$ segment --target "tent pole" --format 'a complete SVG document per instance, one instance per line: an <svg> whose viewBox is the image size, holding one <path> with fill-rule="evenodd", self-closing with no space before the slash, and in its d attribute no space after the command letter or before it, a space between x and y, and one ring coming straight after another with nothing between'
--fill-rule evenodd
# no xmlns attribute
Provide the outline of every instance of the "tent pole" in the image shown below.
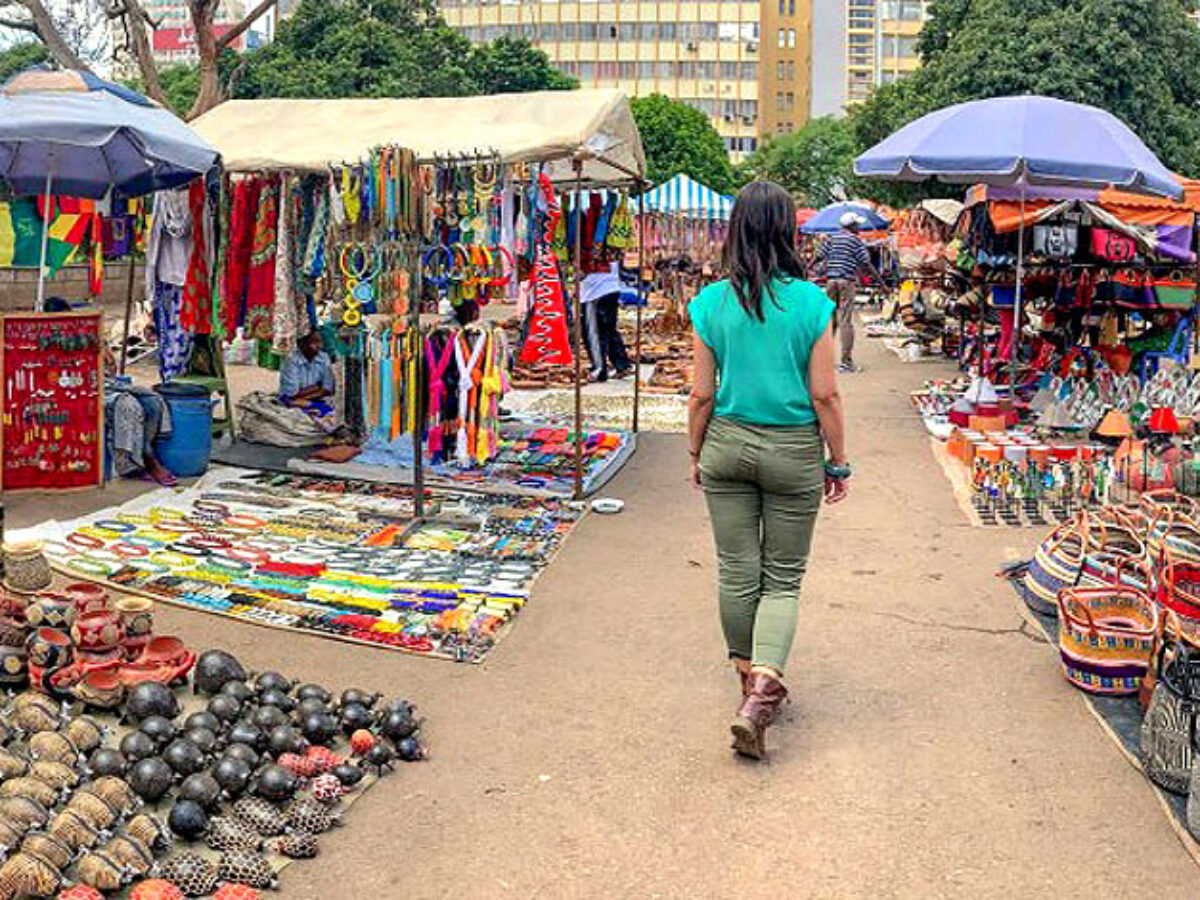
<svg viewBox="0 0 1200 900"><path fill-rule="evenodd" d="M420 301L423 294L423 268L420 264L420 245L414 241L412 245L415 255L415 283L410 285L408 301L409 307L409 327L415 334L415 351L409 376L415 384L415 399L414 430L412 435L413 453L414 520L419 523L425 519L425 500L424 496L425 478L423 459L424 445L423 434L426 415L426 388L423 363L424 339L421 331L420 312Z"/></svg>
<svg viewBox="0 0 1200 900"><path fill-rule="evenodd" d="M640 394L641 360L643 329L643 303L648 302L648 292L645 287L644 279L646 246L645 235L645 216L638 216L638 245L637 302L635 308L635 345L634 354L632 432L637 435L640 425ZM647 186L646 182L639 180L636 185L640 195L644 195Z"/></svg>
<svg viewBox="0 0 1200 900"><path fill-rule="evenodd" d="M52 188L54 163L55 156L53 147L50 147L44 195L43 226L40 253L38 286L37 287L36 312L40 313L44 311L46 267L47 263L49 232L51 221L50 197Z"/></svg>
<svg viewBox="0 0 1200 900"><path fill-rule="evenodd" d="M582 243L583 221L580 215L583 163L581 159L576 158L573 163L576 176L574 211L576 215L573 278L573 294L572 307L574 315L573 325L574 403L574 499L578 500L583 498L583 449L582 382L582 318L581 285Z"/></svg>
<svg viewBox="0 0 1200 900"><path fill-rule="evenodd" d="M126 371L128 352L128 342L130 334L132 310L135 290L136 270L136 262L133 250L131 246L128 263L128 269L127 290L124 311L123 334L120 359L119 374L124 375Z"/></svg>
<svg viewBox="0 0 1200 900"><path fill-rule="evenodd" d="M1024 181L1022 180L1020 198L1020 218L1018 230L1018 253L1014 307L1015 318L1010 353L1010 400L1015 404L1016 400L1017 378L1020 345L1024 270L1026 194Z"/></svg>

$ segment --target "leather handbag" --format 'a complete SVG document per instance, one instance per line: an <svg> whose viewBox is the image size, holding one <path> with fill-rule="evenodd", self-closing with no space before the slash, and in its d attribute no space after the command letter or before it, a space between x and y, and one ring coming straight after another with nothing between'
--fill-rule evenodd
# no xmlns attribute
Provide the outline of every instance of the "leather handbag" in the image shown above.
<svg viewBox="0 0 1200 900"><path fill-rule="evenodd" d="M1091 245L1092 255L1102 260L1118 263L1125 263L1133 260L1136 254L1136 245L1132 238L1104 228L1092 228L1091 233Z"/></svg>
<svg viewBox="0 0 1200 900"><path fill-rule="evenodd" d="M1140 745L1143 769L1148 777L1158 786L1172 793L1187 795L1191 786L1194 750L1196 708L1200 697L1200 650L1180 640L1160 645L1153 664L1158 677L1140 731Z"/></svg>
<svg viewBox="0 0 1200 900"><path fill-rule="evenodd" d="M1066 589L1058 594L1059 647L1064 676L1073 685L1089 693L1113 696L1136 694L1148 668L1157 630L1157 612L1152 601L1142 590L1122 586Z"/></svg>
<svg viewBox="0 0 1200 900"><path fill-rule="evenodd" d="M1078 225L1068 223L1052 225L1036 225L1033 229L1033 247L1034 253L1048 258L1062 260L1071 259L1076 255L1078 248Z"/></svg>

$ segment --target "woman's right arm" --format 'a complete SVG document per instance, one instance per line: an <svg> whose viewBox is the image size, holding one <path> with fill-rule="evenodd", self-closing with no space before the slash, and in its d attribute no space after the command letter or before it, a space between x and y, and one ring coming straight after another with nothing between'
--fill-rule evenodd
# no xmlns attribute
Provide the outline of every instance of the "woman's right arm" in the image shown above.
<svg viewBox="0 0 1200 900"><path fill-rule="evenodd" d="M845 427L842 402L837 383L835 367L836 355L832 321L815 345L810 357L809 374L809 392L829 453L828 462L842 467L848 463L845 442ZM840 502L846 495L848 486L846 479L826 479L825 500L830 503Z"/></svg>

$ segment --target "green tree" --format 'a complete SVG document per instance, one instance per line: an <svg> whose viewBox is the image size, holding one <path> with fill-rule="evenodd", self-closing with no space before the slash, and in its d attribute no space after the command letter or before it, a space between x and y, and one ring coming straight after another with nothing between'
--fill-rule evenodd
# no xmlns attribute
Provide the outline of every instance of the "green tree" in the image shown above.
<svg viewBox="0 0 1200 900"><path fill-rule="evenodd" d="M862 150L918 116L950 104L988 97L1031 93L1091 104L1112 112L1132 128L1167 165L1184 174L1200 174L1200 32L1185 14L1192 4L1179 0L974 0L936 0L920 42L925 64L910 79L883 87L852 116L857 142Z"/></svg>
<svg viewBox="0 0 1200 900"><path fill-rule="evenodd" d="M806 205L821 207L837 199L847 191L853 192L855 181L852 176L852 164L857 148L852 124L845 118L824 117L811 120L797 132L768 140L738 168L745 178L764 178L780 183Z"/></svg>
<svg viewBox="0 0 1200 900"><path fill-rule="evenodd" d="M647 162L647 178L654 183L661 183L681 172L718 191L730 191L734 185L733 170L722 139L705 114L693 107L659 93L632 100L632 111L640 132Z"/></svg>
<svg viewBox="0 0 1200 900"><path fill-rule="evenodd" d="M30 41L26 41L8 47L0 52L0 82L5 81L13 75L32 66L41 65L50 61L50 54L42 43Z"/></svg>
<svg viewBox="0 0 1200 900"><path fill-rule="evenodd" d="M336 4L323 0L303 0L292 17L281 25L273 43L246 55L230 93L239 98L278 97L380 97L459 96L483 93L575 88L577 83L554 69L545 55L523 40L504 39L477 47L445 24L432 0L345 0Z"/></svg>
<svg viewBox="0 0 1200 900"><path fill-rule="evenodd" d="M570 90L578 87L578 80L554 68L546 54L532 46L528 41L504 36L486 44L476 45L472 50L468 65L468 72L478 90L483 94L518 93L545 90Z"/></svg>

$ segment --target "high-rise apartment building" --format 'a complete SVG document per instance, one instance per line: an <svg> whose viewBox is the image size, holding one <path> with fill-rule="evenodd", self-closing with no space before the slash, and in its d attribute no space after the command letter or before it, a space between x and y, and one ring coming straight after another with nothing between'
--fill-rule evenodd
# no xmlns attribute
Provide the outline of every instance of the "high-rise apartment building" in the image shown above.
<svg viewBox="0 0 1200 900"><path fill-rule="evenodd" d="M586 87L617 87L636 97L659 92L700 109L710 117L731 152L737 155L752 151L763 136L800 127L808 119L812 0L723 0L719 2L664 2L649 0L442 0L441 7L448 22L474 41L488 41L504 35L524 37L544 51L558 68L576 77Z"/></svg>
<svg viewBox="0 0 1200 900"><path fill-rule="evenodd" d="M921 65L917 49L918 36L928 15L928 0L846 0L846 102L852 104L865 100L876 87L892 82L914 72Z"/></svg>

